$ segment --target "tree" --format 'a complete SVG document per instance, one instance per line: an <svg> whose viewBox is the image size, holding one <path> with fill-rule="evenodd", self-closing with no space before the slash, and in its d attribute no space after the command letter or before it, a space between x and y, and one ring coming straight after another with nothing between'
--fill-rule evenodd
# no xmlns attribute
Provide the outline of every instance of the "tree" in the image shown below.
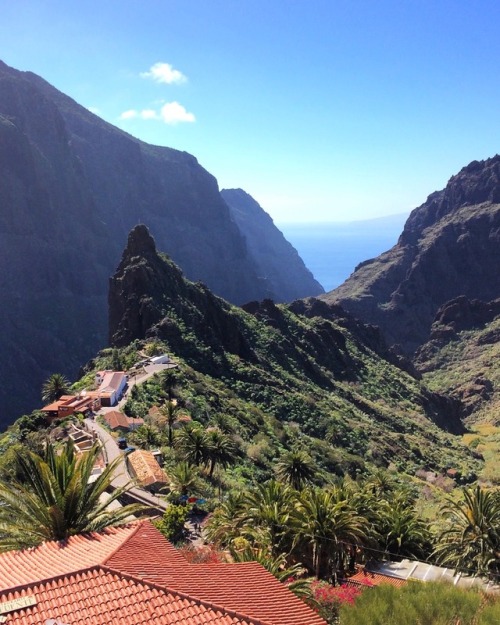
<svg viewBox="0 0 500 625"><path fill-rule="evenodd" d="M245 496L241 517L243 526L246 530L246 535L254 538L257 546L268 546L272 557L290 553L295 541L294 526L292 522L295 511L296 493L288 486L273 479L263 484L259 484L256 489Z"/></svg>
<svg viewBox="0 0 500 625"><path fill-rule="evenodd" d="M310 546L313 568L317 579L325 579L329 577L336 577L338 572L346 568L348 558L357 545L363 544L367 538L368 526L365 518L358 515L354 508L346 499L343 489L333 488L329 490L315 489L305 489L301 494L297 507L296 526L296 533Z"/></svg>
<svg viewBox="0 0 500 625"><path fill-rule="evenodd" d="M464 489L461 501L456 502L450 499L442 509L442 513L448 518L448 527L440 534L435 552L438 562L453 567L457 570L467 571L471 574L488 575L498 579L500 572L500 501L496 493L486 491L477 486L474 488Z"/></svg>
<svg viewBox="0 0 500 625"><path fill-rule="evenodd" d="M160 410L162 415L166 416L166 421L168 437L168 443L171 448L173 445L173 427L177 419L178 409L177 405L170 399L169 399L164 406L162 406Z"/></svg>
<svg viewBox="0 0 500 625"><path fill-rule="evenodd" d="M317 468L309 455L303 451L299 450L293 450L284 454L276 467L276 473L279 479L291 485L294 489L299 490L307 483L312 481L316 473Z"/></svg>
<svg viewBox="0 0 500 625"><path fill-rule="evenodd" d="M212 477L216 464L224 468L234 463L237 455L237 450L233 440L229 435L216 428L213 428L207 431L208 447L209 476Z"/></svg>
<svg viewBox="0 0 500 625"><path fill-rule="evenodd" d="M188 510L185 506L177 505L170 505L165 511L161 519L155 523L156 526L163 535L169 540L175 543L181 541L185 535L185 524L188 518Z"/></svg>
<svg viewBox="0 0 500 625"><path fill-rule="evenodd" d="M477 591L458 588L447 582L429 582L410 581L401 587L384 584L363 591L352 606L345 602L340 608L340 622L344 625L358 625L366 623L375 625L495 625L499 620L483 620L482 615L493 613L483 606L489 602ZM496 610L497 617L500 612Z"/></svg>
<svg viewBox="0 0 500 625"><path fill-rule="evenodd" d="M181 454L186 461L197 466L203 465L207 463L209 458L210 444L207 436L203 428L199 425L189 424L182 430L177 438L177 445Z"/></svg>
<svg viewBox="0 0 500 625"><path fill-rule="evenodd" d="M18 549L33 546L47 540L63 540L74 534L101 530L107 527L121 524L129 519L131 515L140 513L144 507L134 503L115 510L110 510L110 504L115 501L127 490L128 486L118 488L102 502L101 497L109 487L115 470L120 459L110 463L96 480L88 483L100 450L99 444L94 445L86 454L77 454L71 440L58 455L53 445L48 444L44 457L28 451L17 455L20 475L9 483L0 483L0 550Z"/></svg>
<svg viewBox="0 0 500 625"><path fill-rule="evenodd" d="M64 375L60 373L54 373L44 382L42 389L42 400L47 403L50 403L58 400L61 396L70 393L70 383Z"/></svg>
<svg viewBox="0 0 500 625"><path fill-rule="evenodd" d="M205 535L207 540L225 550L231 543L235 539L241 535L241 529L244 524L245 508L245 495L240 491L233 493L229 493L225 500L214 512L210 517L205 528Z"/></svg>
<svg viewBox="0 0 500 625"><path fill-rule="evenodd" d="M163 388L166 393L168 402L171 403L174 397L176 387L178 383L178 378L176 372L172 369L167 369L164 374L163 379Z"/></svg>
<svg viewBox="0 0 500 625"><path fill-rule="evenodd" d="M427 558L431 549L431 534L425 521L417 517L411 505L407 505L405 501L396 499L391 503L387 501L378 501L378 525L377 530L381 538L381 547L387 554L416 559Z"/></svg>
<svg viewBox="0 0 500 625"><path fill-rule="evenodd" d="M130 440L139 446L148 449L158 447L162 441L162 436L159 430L154 426L147 424L143 424L134 431L130 436Z"/></svg>
<svg viewBox="0 0 500 625"><path fill-rule="evenodd" d="M185 461L179 463L173 468L168 473L170 480L170 490L173 497L180 500L182 498L194 495L199 490L199 477L198 470L192 465Z"/></svg>

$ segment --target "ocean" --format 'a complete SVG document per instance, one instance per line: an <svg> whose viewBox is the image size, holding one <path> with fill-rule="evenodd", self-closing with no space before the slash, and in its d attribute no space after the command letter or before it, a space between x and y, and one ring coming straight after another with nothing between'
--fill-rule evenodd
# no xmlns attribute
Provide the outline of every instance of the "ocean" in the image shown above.
<svg viewBox="0 0 500 625"><path fill-rule="evenodd" d="M327 292L335 288L345 281L360 262L373 258L395 245L402 231L409 214L405 213L370 220L349 222L309 223L282 223L276 224L286 238L295 248L310 271Z"/></svg>

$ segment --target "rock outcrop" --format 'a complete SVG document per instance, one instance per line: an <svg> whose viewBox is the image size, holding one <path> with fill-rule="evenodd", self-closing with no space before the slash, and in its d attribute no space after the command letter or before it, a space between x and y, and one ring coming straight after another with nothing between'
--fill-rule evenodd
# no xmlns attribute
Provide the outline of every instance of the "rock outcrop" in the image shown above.
<svg viewBox="0 0 500 625"><path fill-rule="evenodd" d="M474 161L451 179L445 189L432 194L423 205L412 212L396 246L378 257L361 263L345 283L323 297L330 302L337 302L364 321L378 325L391 345L397 346L403 353L410 355L429 338L433 320L438 308L446 302L462 295L468 298L489 301L500 297L500 155L482 162Z"/></svg>

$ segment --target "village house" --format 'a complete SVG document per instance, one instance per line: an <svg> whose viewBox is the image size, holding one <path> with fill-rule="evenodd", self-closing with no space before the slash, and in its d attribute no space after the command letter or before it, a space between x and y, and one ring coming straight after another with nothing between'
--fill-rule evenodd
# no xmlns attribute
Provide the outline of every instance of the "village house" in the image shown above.
<svg viewBox="0 0 500 625"><path fill-rule="evenodd" d="M121 371L115 371L108 370L104 371L96 372L96 382L97 390L95 391L89 392L89 395L95 396L100 399L102 406L115 406L123 395L127 385L127 378L125 372Z"/></svg>
<svg viewBox="0 0 500 625"><path fill-rule="evenodd" d="M62 542L46 542L35 548L0 553L0 621L10 625L28 625L48 623L71 625L107 625L113 623L128 625L258 625L326 625L325 621L257 562L205 564L190 564L161 534L148 520L96 533L72 536Z"/></svg>
<svg viewBox="0 0 500 625"><path fill-rule="evenodd" d="M136 430L140 426L144 425L144 419L140 418L129 417L121 412L113 410L108 412L103 415L103 419L111 431L125 433Z"/></svg>
<svg viewBox="0 0 500 625"><path fill-rule="evenodd" d="M64 418L77 413L80 413L85 415L99 410L101 406L99 398L89 393L77 395L64 395L58 400L41 408L41 411L44 412L47 420L51 421Z"/></svg>
<svg viewBox="0 0 500 625"><path fill-rule="evenodd" d="M131 476L135 478L142 487L152 491L157 491L166 486L168 482L167 476L160 466L152 452L144 450L137 450L127 455L127 467Z"/></svg>

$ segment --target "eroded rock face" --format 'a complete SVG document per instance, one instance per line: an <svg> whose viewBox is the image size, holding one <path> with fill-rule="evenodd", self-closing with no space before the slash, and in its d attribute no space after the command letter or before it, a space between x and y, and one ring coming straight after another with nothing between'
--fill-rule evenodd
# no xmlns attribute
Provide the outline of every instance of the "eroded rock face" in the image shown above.
<svg viewBox="0 0 500 625"><path fill-rule="evenodd" d="M473 162L452 178L444 190L431 195L423 205L412 212L397 245L377 258L361 264L343 285L323 297L328 301L337 302L364 321L380 326L389 343L398 347L403 353L410 355L429 338L432 323L436 312L443 303L462 295L470 299L493 300L500 296L500 165L500 156L481 162Z"/></svg>
<svg viewBox="0 0 500 625"><path fill-rule="evenodd" d="M0 351L3 356L0 363L0 427L14 420L19 414L39 406L42 382L53 372L60 371L73 378L81 365L107 343L107 281L116 268L129 232L138 223L147 223L160 248L170 255L189 279L203 281L217 294L236 304L271 295L269 285L265 280L219 192L217 181L189 154L172 149L147 145L103 121L32 73L17 71L0 62L0 281ZM287 298L275 280L272 296L277 299Z"/></svg>

